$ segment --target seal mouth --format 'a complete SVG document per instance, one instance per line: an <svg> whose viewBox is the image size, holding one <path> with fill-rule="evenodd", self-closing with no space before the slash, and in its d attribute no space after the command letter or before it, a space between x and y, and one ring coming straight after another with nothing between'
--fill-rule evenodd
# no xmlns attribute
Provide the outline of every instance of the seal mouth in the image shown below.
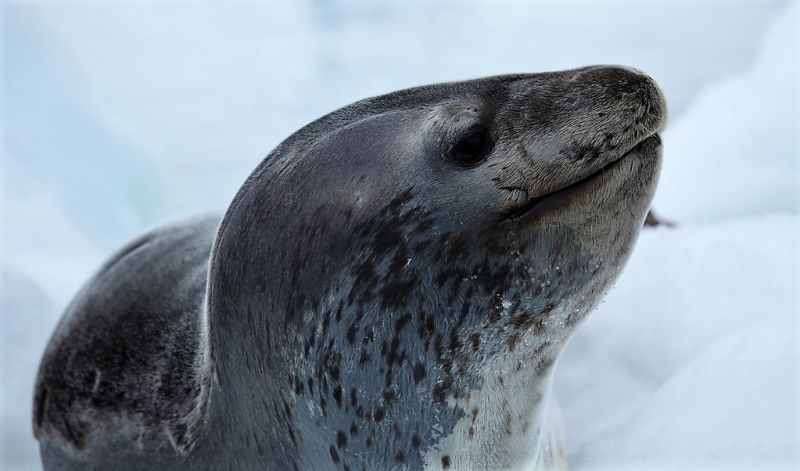
<svg viewBox="0 0 800 471"><path fill-rule="evenodd" d="M552 207L571 196L580 192L590 185L593 182L612 170L628 156L639 151L647 145L651 145L657 148L661 146L661 137L656 133L645 138L618 158L607 164L588 176L569 185L553 192L529 199L526 203L522 205L504 212L500 218L500 222L509 221L521 218L535 209L541 209L547 207Z"/></svg>

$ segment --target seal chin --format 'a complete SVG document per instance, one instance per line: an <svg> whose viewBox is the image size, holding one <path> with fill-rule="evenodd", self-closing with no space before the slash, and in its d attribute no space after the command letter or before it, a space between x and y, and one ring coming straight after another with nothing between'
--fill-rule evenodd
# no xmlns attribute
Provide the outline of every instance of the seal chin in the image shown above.
<svg viewBox="0 0 800 471"><path fill-rule="evenodd" d="M504 212L500 218L500 222L534 219L538 216L551 210L568 204L578 196L593 190L602 184L601 180L607 180L610 175L631 167L619 165L629 158L649 159L658 157L661 146L661 137L656 133L648 136L619 157L591 174L579 180L548 194L528 199L524 204Z"/></svg>

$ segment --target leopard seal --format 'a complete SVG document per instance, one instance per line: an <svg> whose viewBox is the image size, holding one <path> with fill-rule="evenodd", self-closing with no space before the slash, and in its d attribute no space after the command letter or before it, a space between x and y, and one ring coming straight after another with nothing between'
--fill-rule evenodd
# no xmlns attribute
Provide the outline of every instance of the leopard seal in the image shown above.
<svg viewBox="0 0 800 471"><path fill-rule="evenodd" d="M633 247L654 194L661 161L660 131L666 120L666 101L653 80L637 70L616 66L592 66L568 71L500 76L412 88L356 102L306 125L277 146L246 180L222 218L204 217L159 228L130 243L103 265L69 305L44 352L35 388L33 422L45 470L102 469L236 469L504 469L535 465L542 469L564 467L564 450L550 391L554 365L567 339L612 284Z"/></svg>

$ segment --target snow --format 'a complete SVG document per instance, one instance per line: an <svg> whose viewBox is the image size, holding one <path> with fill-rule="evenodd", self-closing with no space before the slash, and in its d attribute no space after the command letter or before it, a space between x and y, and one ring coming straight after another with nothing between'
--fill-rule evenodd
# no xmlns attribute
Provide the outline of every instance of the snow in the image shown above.
<svg viewBox="0 0 800 471"><path fill-rule="evenodd" d="M555 387L566 423L568 458L572 469L795 469L799 467L798 357L800 186L798 135L798 3L787 7L783 2L663 0L646 4L581 2L429 4L413 2L293 2L281 4L204 2L193 5L13 4L3 6L3 132L0 280L0 435L0 469L40 469L30 429L30 396L38 359L65 304L106 255L137 233L162 221L224 206L265 153L290 132L319 115L364 96L423 83L499 73L556 69L594 63L625 63L647 70L661 82L670 103L671 121L664 136L665 162L655 206L659 215L678 223L676 228L646 229L616 288L580 328L557 365Z"/></svg>
<svg viewBox="0 0 800 471"><path fill-rule="evenodd" d="M796 30L800 21L793 9L776 23L765 39L760 56L749 72L731 78L702 93L688 112L669 129L669 158L665 163L655 205L663 213L679 215L684 222L718 221L725 218L763 213L766 208L776 211L797 212L800 205L798 197L798 176L800 161L797 157L799 127L797 117L800 100L798 93L798 45L800 41Z"/></svg>
<svg viewBox="0 0 800 471"><path fill-rule="evenodd" d="M2 386L0 393L0 419L3 434L2 451L2 469L10 470L19 469L37 469L33 464L37 449L30 433L33 375L38 367L39 357L44 350L50 332L40 332L43 326L54 326L54 313L53 304L46 294L35 282L24 275L6 267L0 269L0 282L3 288L0 292L0 308L2 308L4 319L0 333L0 340L3 350L3 362L0 378ZM19 317L11 321L6 320L9 313L14 313Z"/></svg>
<svg viewBox="0 0 800 471"><path fill-rule="evenodd" d="M799 395L797 380L798 274L797 214L772 214L739 218L718 223L648 231L641 235L637 248L618 285L576 335L558 365L556 390L565 415L570 463L577 469L661 468L666 469L767 469L792 468L791 463L797 464L797 399Z"/></svg>
<svg viewBox="0 0 800 471"><path fill-rule="evenodd" d="M654 207L679 223L678 229L645 230L618 285L574 337L558 367L555 387L565 415L570 463L577 469L797 469L799 462L798 319L800 312L800 254L798 250L798 157L798 56L796 32L800 19L800 4L795 4L776 21L765 39L759 58L750 70L706 90L664 136L666 159Z"/></svg>

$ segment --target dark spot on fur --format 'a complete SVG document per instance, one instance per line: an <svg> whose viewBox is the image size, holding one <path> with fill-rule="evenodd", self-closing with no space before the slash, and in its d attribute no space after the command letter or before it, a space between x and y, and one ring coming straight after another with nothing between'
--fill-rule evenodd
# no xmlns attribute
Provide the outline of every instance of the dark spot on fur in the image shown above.
<svg viewBox="0 0 800 471"><path fill-rule="evenodd" d="M340 449L346 446L347 444L347 438L344 432L340 431L337 431L336 438L336 443L338 448Z"/></svg>
<svg viewBox="0 0 800 471"><path fill-rule="evenodd" d="M378 407L375 411L373 415L374 420L376 423L380 423L383 419L385 415L385 411L383 407Z"/></svg>
<svg viewBox="0 0 800 471"><path fill-rule="evenodd" d="M459 373L462 375L466 375L468 370L470 363L467 357L466 356L462 356L459 360Z"/></svg>
<svg viewBox="0 0 800 471"><path fill-rule="evenodd" d="M539 361L539 362L536 367L537 374L541 374L545 372L552 366L554 362L554 358L544 358Z"/></svg>
<svg viewBox="0 0 800 471"><path fill-rule="evenodd" d="M533 322L533 331L536 336L540 336L544 334L545 330L544 325L544 320L541 316Z"/></svg>
<svg viewBox="0 0 800 471"><path fill-rule="evenodd" d="M442 465L444 469L449 469L451 462L449 455L443 455L441 459Z"/></svg>
<svg viewBox="0 0 800 471"><path fill-rule="evenodd" d="M446 376L444 380L436 383L433 388L433 397L434 401L441 402L445 401L446 394L449 390L452 384L452 377Z"/></svg>
<svg viewBox="0 0 800 471"><path fill-rule="evenodd" d="M327 332L330 320L330 311L326 310L323 316L322 327L322 332L325 333Z"/></svg>
<svg viewBox="0 0 800 471"><path fill-rule="evenodd" d="M469 339L472 350L476 352L478 351L480 344L480 334L476 332L474 332L469 335Z"/></svg>
<svg viewBox="0 0 800 471"><path fill-rule="evenodd" d="M512 316L510 321L512 326L518 329L523 328L527 326L530 319L530 314L524 311L516 314Z"/></svg>
<svg viewBox="0 0 800 471"><path fill-rule="evenodd" d="M356 335L357 335L358 329L358 324L354 323L350 325L346 334L346 339L350 345L354 344Z"/></svg>
<svg viewBox="0 0 800 471"><path fill-rule="evenodd" d="M366 350L362 350L358 362L360 365L364 365L370 362L371 358L371 356Z"/></svg>
<svg viewBox="0 0 800 471"><path fill-rule="evenodd" d="M336 402L337 406L337 407L341 408L342 398L342 389L340 385L336 384L333 389L333 397Z"/></svg>
<svg viewBox="0 0 800 471"><path fill-rule="evenodd" d="M415 384L418 384L425 378L426 374L425 366L421 363L415 363L413 375Z"/></svg>
<svg viewBox="0 0 800 471"><path fill-rule="evenodd" d="M336 449L332 444L329 449L329 452L332 459L334 463L339 463L339 457L338 453Z"/></svg>

